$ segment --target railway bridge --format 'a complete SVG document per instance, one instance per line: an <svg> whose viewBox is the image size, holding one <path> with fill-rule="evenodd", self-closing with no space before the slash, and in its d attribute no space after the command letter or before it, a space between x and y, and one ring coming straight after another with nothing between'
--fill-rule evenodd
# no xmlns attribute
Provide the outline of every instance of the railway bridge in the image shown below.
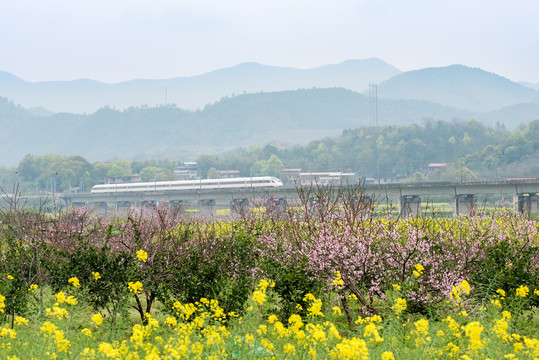
<svg viewBox="0 0 539 360"><path fill-rule="evenodd" d="M119 192L96 194L75 194L63 195L58 199L64 206L81 207L91 207L99 211L122 211L138 206L150 206L157 203L167 203L182 210L188 207L197 207L200 216L215 216L217 207L228 207L234 211L270 200L277 206L284 206L299 203L298 189L292 185L268 190L262 190L253 188L163 191ZM495 194L512 199L515 212L530 214L539 212L539 180L528 180L483 181L469 182L392 183L386 184L368 184L362 187L365 197L375 202L390 202L398 205L398 210L403 217L414 216L421 212L421 200L432 196L444 195L452 198L454 216L473 211L477 206L477 200L479 195ZM311 188L312 192L316 194L316 188ZM338 184L333 186L339 188Z"/></svg>

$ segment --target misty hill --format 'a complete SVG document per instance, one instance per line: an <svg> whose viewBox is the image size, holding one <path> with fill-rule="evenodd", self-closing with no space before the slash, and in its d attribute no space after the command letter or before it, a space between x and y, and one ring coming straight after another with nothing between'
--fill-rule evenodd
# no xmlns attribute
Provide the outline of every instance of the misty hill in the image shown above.
<svg viewBox="0 0 539 360"><path fill-rule="evenodd" d="M184 110L173 106L147 107L132 107L120 112L107 106L92 114L82 115L59 113L45 117L16 105L4 98L0 98L0 150L3 155L0 165L14 165L27 154L38 155L50 152L66 155L79 154L93 161L104 161L117 158L132 159L158 158L164 156L175 158L182 154L215 153L238 147L271 143L285 145L299 145L330 136L337 136L344 130L375 125L370 115L369 97L341 88L331 88L248 94L224 98L220 101L196 111ZM475 118L489 124L501 123L510 129L539 118L539 103L533 103L514 105L494 112L474 113L425 101L411 100L378 100L379 125L406 125L420 122L426 118L449 121Z"/></svg>
<svg viewBox="0 0 539 360"><path fill-rule="evenodd" d="M518 125L530 122L532 120L539 119L539 102L536 102L511 105L498 110L482 113L478 113L474 115L475 119L480 121L489 126L493 126L497 123L506 125L510 129L515 129Z"/></svg>
<svg viewBox="0 0 539 360"><path fill-rule="evenodd" d="M0 72L0 95L28 108L43 107L54 112L91 113L105 106L121 109L144 105L153 107L165 104L175 104L182 108L194 110L216 101L223 97L246 93L267 92L313 88L341 87L360 92L368 88L368 83L376 83L386 80L399 73L398 69L378 59L367 59L363 60L349 60L340 64L330 65L304 70L286 67L268 66L256 63L246 63L196 76L157 80L142 79L113 84L107 84L91 80L57 81L31 83L5 72Z"/></svg>
<svg viewBox="0 0 539 360"><path fill-rule="evenodd" d="M398 99L408 99L425 100L466 110L480 112L497 110L507 106L531 102L539 98L539 92L492 73L476 68L472 68L461 65L453 65L448 67L434 68L429 68L402 73L378 85L378 94L379 98Z"/></svg>
<svg viewBox="0 0 539 360"><path fill-rule="evenodd" d="M523 81L518 83L524 86L532 89L537 90L539 91L539 83L533 84L535 83L525 82Z"/></svg>
<svg viewBox="0 0 539 360"><path fill-rule="evenodd" d="M39 116L3 98L0 102L0 125L2 129L0 143L4 164L14 164L27 154L37 155L50 152L66 155L76 153L84 156L93 161L121 158L155 158L167 155L172 157L182 153L219 152L240 146L258 145L271 142L287 145L305 144L310 141L340 134L343 130L373 124L370 114L368 97L342 88L332 88L249 94L226 98L201 110L189 111L170 106L130 108L122 112L107 107L89 115L58 113L47 117ZM470 118L472 113L428 102L400 100L380 100L379 105L379 124L408 124L421 121L425 117L440 119Z"/></svg>

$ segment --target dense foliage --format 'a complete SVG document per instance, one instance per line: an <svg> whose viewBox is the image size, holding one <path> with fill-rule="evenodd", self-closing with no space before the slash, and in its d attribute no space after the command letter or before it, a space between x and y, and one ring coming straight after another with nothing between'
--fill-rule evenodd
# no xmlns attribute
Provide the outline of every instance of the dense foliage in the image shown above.
<svg viewBox="0 0 539 360"><path fill-rule="evenodd" d="M253 148L246 151L226 154L218 158L204 157L200 159L203 164L209 163L202 172L210 166L223 169L235 168L247 174L251 165L255 169L257 162L270 159L274 155L278 157L286 168L301 168L305 171L342 171L351 170L368 177L377 177L379 169L381 178L392 178L407 177L418 172L425 179L430 176L432 180L454 180L460 177L460 169L465 167L464 179L472 180L476 177L491 178L522 176L536 176L539 170L532 160L527 168L509 172L503 169L510 164L525 161L527 157L539 154L539 119L510 133L501 127L489 128L474 120L463 122L450 122L427 120L423 125L372 127L365 127L344 131L340 137L311 142L307 146L290 149L281 149L268 145L263 148ZM440 173L429 174L428 163L446 163L450 164Z"/></svg>
<svg viewBox="0 0 539 360"><path fill-rule="evenodd" d="M539 224L509 213L451 219L375 217L372 205L358 187L338 190L320 188L301 190L299 206L282 211L244 213L239 218L219 222L174 217L165 207L134 212L124 219L109 219L81 210L51 215L37 209L21 209L15 201L0 213L0 354L25 358L102 358L165 359L216 356L276 358L357 358L359 353L377 358L416 358L468 356L472 358L495 357L492 347L509 354L537 359L539 348L533 334L539 327L536 310L539 305ZM37 337L39 347L27 353L24 336ZM29 317L34 325L25 330Z"/></svg>

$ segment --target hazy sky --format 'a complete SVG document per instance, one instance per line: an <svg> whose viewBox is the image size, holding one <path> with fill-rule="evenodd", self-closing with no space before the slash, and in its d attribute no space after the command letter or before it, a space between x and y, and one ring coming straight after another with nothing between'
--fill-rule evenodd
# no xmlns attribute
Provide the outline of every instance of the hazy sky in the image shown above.
<svg viewBox="0 0 539 360"><path fill-rule="evenodd" d="M0 0L0 70L12 73L28 81L65 80L88 78L111 83L137 78L165 78L195 75L249 61L270 65L309 68L351 59L378 57L404 71L427 67L444 66L457 63L484 69L517 81L539 82L539 1L535 0L311 0L72 0Z"/></svg>

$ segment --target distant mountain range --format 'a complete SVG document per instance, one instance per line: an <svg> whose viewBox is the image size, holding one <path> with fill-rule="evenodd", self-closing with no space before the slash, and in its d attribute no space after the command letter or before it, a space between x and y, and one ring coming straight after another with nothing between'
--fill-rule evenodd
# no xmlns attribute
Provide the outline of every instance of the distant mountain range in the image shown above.
<svg viewBox="0 0 539 360"><path fill-rule="evenodd" d="M357 92L368 94L369 84L378 84L378 97L388 99L421 100L475 112L495 111L507 106L539 100L539 84L513 82L501 76L476 68L456 65L403 72L379 59L349 60L342 63L304 70L284 67L268 66L256 63L246 63L196 76L158 80L142 79L113 84L108 84L90 80L56 81L30 83L8 73L0 71L0 95L43 115L48 112L92 113L105 106L121 110L134 106L144 105L151 107L172 104L184 109L193 110L200 109L223 98L241 94L282 91L303 89L340 87Z"/></svg>
<svg viewBox="0 0 539 360"><path fill-rule="evenodd" d="M92 113L105 106L122 110L131 106L146 105L152 107L167 104L175 104L179 107L191 110L199 109L224 97L247 93L266 92L316 88L341 87L360 92L368 88L369 84L384 81L400 73L398 69L378 59L351 60L335 65L330 65L304 70L282 67L267 66L256 63L245 63L229 68L218 70L197 76L157 80L142 79L113 84L107 84L91 80L57 81L31 83L5 72L0 72L0 95L28 108L43 107L53 112Z"/></svg>
<svg viewBox="0 0 539 360"><path fill-rule="evenodd" d="M450 121L476 119L490 125L503 124L510 129L539 118L539 91L483 70L460 65L403 72L377 59L355 60L308 70L272 67L253 63L247 63L195 77L164 80L137 80L116 84L106 84L88 80L57 82L29 83L10 74L0 72L0 150L3 155L0 165L16 165L26 154L39 155L48 152L83 155L91 161L103 161L115 159L158 158L166 155L172 158L191 158L196 154L222 151L240 146L261 145L268 143L287 145L302 144L329 136L336 136L346 129L375 125L368 89L370 83L378 83L377 117L379 125L404 125L421 122L425 118Z"/></svg>

